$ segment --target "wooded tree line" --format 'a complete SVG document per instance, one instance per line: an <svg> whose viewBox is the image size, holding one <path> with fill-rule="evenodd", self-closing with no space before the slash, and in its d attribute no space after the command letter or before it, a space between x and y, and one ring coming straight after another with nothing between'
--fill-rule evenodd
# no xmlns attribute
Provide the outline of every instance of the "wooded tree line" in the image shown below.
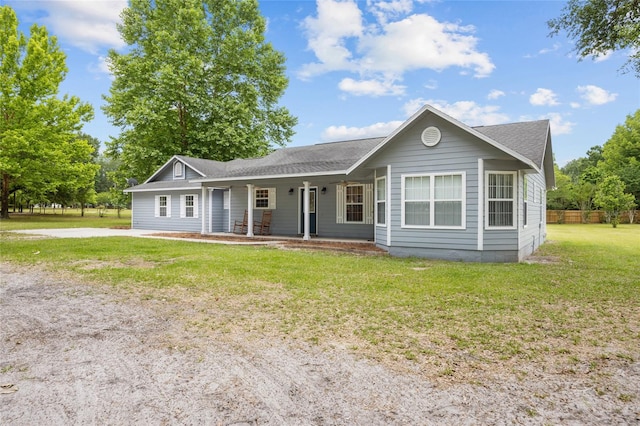
<svg viewBox="0 0 640 426"><path fill-rule="evenodd" d="M128 47L127 53L109 52L108 61L114 80L106 100L105 113L121 133L106 143L106 156L96 154L99 143L81 132L82 125L93 117L92 107L75 97L60 96L57 88L66 75L65 57L54 36L49 36L45 27L33 25L28 38L19 31L15 12L8 6L1 7L0 128L0 173L2 177L1 217L7 218L11 196L27 203L85 204L91 202L122 204L127 199L121 193L130 178L143 181L170 157L177 154L222 161L263 155L291 140L297 119L277 103L288 85L284 56L265 41L266 21L260 14L257 0L131 0L123 12L118 30Z"/></svg>
<svg viewBox="0 0 640 426"><path fill-rule="evenodd" d="M599 208L605 211L613 224L617 225L619 214L624 211L635 211L640 203L640 109L627 117L625 123L618 126L610 139L601 146L594 146L587 151L586 156L570 161L561 169L555 164L556 188L548 193L548 209L553 210L578 209L584 213L583 222L588 223L588 216L593 209Z"/></svg>
<svg viewBox="0 0 640 426"><path fill-rule="evenodd" d="M76 97L59 94L59 86L66 76L65 55L44 26L32 25L28 37L19 30L16 14L10 6L0 6L0 217L8 218L11 195L25 203L85 204L91 202L122 204L127 199L121 194L129 177L142 181L174 154L222 161L263 155L289 141L298 120L277 103L287 86L284 56L265 41L266 22L259 12L257 0L131 0L122 15L123 21L117 28L128 46L127 53L109 52L108 60L114 79L103 110L121 133L106 143L106 155L98 154L100 142L82 132L82 125L93 118L93 108ZM557 189L549 192L549 208L578 208L588 211L596 206L615 211L640 201L640 168L639 115L637 111L604 145L592 148L586 155L557 170ZM568 0L561 16L548 22L552 35L565 31L575 42L579 58L608 54L612 50L630 49L628 68L640 75L640 11L637 0Z"/></svg>

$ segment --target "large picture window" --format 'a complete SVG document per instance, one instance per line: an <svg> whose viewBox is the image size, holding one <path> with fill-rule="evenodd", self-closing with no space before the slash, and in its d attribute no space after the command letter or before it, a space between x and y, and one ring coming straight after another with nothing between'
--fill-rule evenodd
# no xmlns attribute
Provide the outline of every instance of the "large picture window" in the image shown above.
<svg viewBox="0 0 640 426"><path fill-rule="evenodd" d="M486 224L487 228L511 228L515 227L516 199L516 189L515 185L517 176L515 172L487 172L486 187Z"/></svg>
<svg viewBox="0 0 640 426"><path fill-rule="evenodd" d="M386 225L386 177L376 178L376 188L375 192L376 196L376 225Z"/></svg>
<svg viewBox="0 0 640 426"><path fill-rule="evenodd" d="M425 228L429 227L440 228L465 228L465 174L461 173L448 174L410 175L402 177L402 204L403 208L402 221L402 227Z"/></svg>

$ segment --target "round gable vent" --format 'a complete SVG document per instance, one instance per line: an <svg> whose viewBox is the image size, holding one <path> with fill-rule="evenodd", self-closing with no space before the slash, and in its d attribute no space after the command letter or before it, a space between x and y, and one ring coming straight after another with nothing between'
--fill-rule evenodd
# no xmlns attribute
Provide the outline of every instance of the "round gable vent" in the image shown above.
<svg viewBox="0 0 640 426"><path fill-rule="evenodd" d="M425 146L430 147L434 146L440 142L441 138L441 132L437 127L431 126L425 129L422 133L421 138L422 141Z"/></svg>

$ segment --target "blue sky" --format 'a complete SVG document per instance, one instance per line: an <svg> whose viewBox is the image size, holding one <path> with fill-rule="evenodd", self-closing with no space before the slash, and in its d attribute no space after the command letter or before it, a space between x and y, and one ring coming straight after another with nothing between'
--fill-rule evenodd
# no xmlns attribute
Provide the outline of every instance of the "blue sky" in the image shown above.
<svg viewBox="0 0 640 426"><path fill-rule="evenodd" d="M300 120L290 146L306 145L320 142L386 135L424 104L428 103L469 125L486 125L546 118L551 120L554 151L559 166L585 154L588 147L605 143L619 124L640 107L640 80L618 70L626 61L628 52L612 52L604 57L576 61L572 42L563 35L549 39L546 21L560 15L564 1L452 1L406 0L376 1L329 0L307 1L261 0L260 7L268 22L267 40L286 56L290 84L280 103ZM102 94L107 94L112 80L104 60L108 49L122 50L124 46L116 29L120 11L128 2L119 0L25 1L0 0L15 9L24 33L34 23L45 25L67 54L68 74L60 93L76 95L95 106L95 118L83 130L104 142L119 132L101 112Z"/></svg>

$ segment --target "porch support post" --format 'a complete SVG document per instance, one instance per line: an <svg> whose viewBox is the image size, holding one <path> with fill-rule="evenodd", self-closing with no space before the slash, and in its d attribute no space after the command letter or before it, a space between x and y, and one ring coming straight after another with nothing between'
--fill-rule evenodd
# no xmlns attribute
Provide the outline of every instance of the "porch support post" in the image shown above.
<svg viewBox="0 0 640 426"><path fill-rule="evenodd" d="M202 184L201 191L201 202L200 200L201 208L201 234L205 234L206 232L206 218L205 214L206 210L207 192L207 188L203 185Z"/></svg>
<svg viewBox="0 0 640 426"><path fill-rule="evenodd" d="M254 188L254 184L247 184L248 191L247 206L247 210L248 214L247 219L247 237L254 237L253 228L253 221L254 223L253 214L253 206Z"/></svg>
<svg viewBox="0 0 640 426"><path fill-rule="evenodd" d="M484 161L481 157L478 160L478 189L477 212L477 251L483 251L484 233L485 220L484 217L485 208L484 205L484 184L485 186L484 180L485 176L484 167Z"/></svg>
<svg viewBox="0 0 640 426"><path fill-rule="evenodd" d="M303 202L304 204L303 208L304 214L304 233L303 240L310 240L310 185L309 181L304 181L304 198Z"/></svg>

